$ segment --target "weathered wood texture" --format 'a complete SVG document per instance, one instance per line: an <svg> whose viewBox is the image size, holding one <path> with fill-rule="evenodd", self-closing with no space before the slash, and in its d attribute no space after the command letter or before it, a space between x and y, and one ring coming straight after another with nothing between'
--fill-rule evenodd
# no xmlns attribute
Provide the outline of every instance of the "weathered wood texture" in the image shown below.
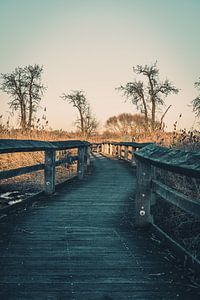
<svg viewBox="0 0 200 300"><path fill-rule="evenodd" d="M97 158L93 159L93 168L92 175L88 175L83 181L74 180L53 196L41 198L39 202L16 216L0 219L0 299L13 300L31 299L40 300L46 299L75 300L117 300L140 299L152 300L171 299L199 299L199 290L191 287L181 271L177 269L174 262L169 262L169 253L167 249L161 249L159 245L154 242L155 238L149 231L134 229L131 225L133 221L134 197L136 180L134 175L135 171L121 161L111 160L97 154Z"/></svg>
<svg viewBox="0 0 200 300"><path fill-rule="evenodd" d="M135 151L152 144L153 143L146 143L128 142L104 142L100 144L96 143L92 144L92 150L97 148L98 146L101 150L100 153L107 155L113 156L124 160L129 161L133 164L131 165L135 165L135 159L134 155Z"/></svg>
<svg viewBox="0 0 200 300"><path fill-rule="evenodd" d="M156 216L151 214L153 205L156 205L156 199L158 196L164 201L166 201L180 208L184 211L200 218L200 205L198 200L187 197L174 189L170 188L159 181L156 177L156 169L158 168L180 174L186 176L197 178L200 178L200 152L190 152L160 147L155 144L147 144L127 143L118 143L119 150L119 154L118 158L130 161L133 166L136 162L136 173L137 181L136 198L134 210L135 218L135 225L140 226L147 226L151 225L171 243L173 248L177 247L177 254L183 252L182 254L187 260L188 265L198 269L200 268L200 262L198 258L186 250L174 240L165 233L158 225L154 223L154 219ZM127 151L130 154L131 158L128 158ZM105 142L105 146L110 142ZM129 148L133 148L130 151ZM112 143L112 145L117 143Z"/></svg>
<svg viewBox="0 0 200 300"><path fill-rule="evenodd" d="M77 171L78 173L78 177L79 179L83 179L84 172L85 166L85 159L86 149L84 147L80 147L78 150L78 167Z"/></svg>
<svg viewBox="0 0 200 300"><path fill-rule="evenodd" d="M152 223L152 217L150 212L151 208L151 203L150 199L151 195L151 182L152 178L151 169L151 165L147 164L143 164L139 161L136 161L137 169L137 181L136 198L134 211L135 217L135 221L136 225L141 226L146 225Z"/></svg>
<svg viewBox="0 0 200 300"><path fill-rule="evenodd" d="M166 186L158 181L159 180L155 181L154 172L152 172L152 167L155 172L155 167L166 170L176 173L196 178L200 178L200 152L191 152L165 148L154 145L150 145L146 147L135 153L137 168L137 181L138 185L137 194L137 202L141 202L142 195L147 195L149 202L149 207L151 204L151 197L153 193L155 193L167 201L190 213L200 217L200 205L198 200L192 199L178 192L173 189ZM139 219L137 224L141 223ZM148 212L150 215L150 211L148 208ZM149 177L147 182L146 177ZM149 220L151 219L149 215ZM146 192L148 189L148 193Z"/></svg>
<svg viewBox="0 0 200 300"><path fill-rule="evenodd" d="M158 195L163 199L175 205L185 211L193 215L195 215L198 217L200 217L200 201L196 199L192 199L189 197L179 192L178 192L171 188L163 184L156 180L152 180L152 191Z"/></svg>
<svg viewBox="0 0 200 300"><path fill-rule="evenodd" d="M89 143L85 141L74 140L64 141L54 141L50 142L44 141L30 140L26 140L6 139L0 139L0 153L5 153L22 152L43 151L50 149L60 150L76 148L82 146L89 146Z"/></svg>
<svg viewBox="0 0 200 300"><path fill-rule="evenodd" d="M70 149L76 148L84 146L89 146L90 144L90 143L86 141L74 140L68 140L66 141L55 141L49 142L54 146L55 146L57 150L61 150Z"/></svg>
<svg viewBox="0 0 200 300"><path fill-rule="evenodd" d="M55 156L55 151L49 150L47 151L45 151L45 167L44 171L45 179L45 191L47 194L51 194L55 192Z"/></svg>
<svg viewBox="0 0 200 300"><path fill-rule="evenodd" d="M176 247L178 252L183 251L182 256L185 255L188 265L200 270L200 261L196 256L186 250L161 229L158 224L154 224L154 216L151 215L151 205L156 205L156 197L159 196L164 201L166 201L180 208L184 211L200 218L200 205L199 200L190 198L179 192L160 182L158 178L155 178L156 168L166 170L186 176L197 178L200 178L200 152L191 152L159 147L152 144L135 153L135 156L137 168L137 189L135 211L135 223L138 225L146 225L150 224L166 238L167 238L172 245L172 247ZM140 214L141 206L143 202L146 204L146 212L144 218Z"/></svg>
<svg viewBox="0 0 200 300"><path fill-rule="evenodd" d="M43 170L45 166L44 164L38 164L36 165L24 167L21 167L16 169L1 171L0 172L0 180L4 179L13 178L11 177L19 176L25 174L31 173L36 171Z"/></svg>
<svg viewBox="0 0 200 300"><path fill-rule="evenodd" d="M55 179L56 167L64 163L71 163L76 160L78 160L78 178L81 179L83 178L85 170L89 167L89 161L90 159L89 154L89 150L90 143L83 141L74 140L64 141L48 142L44 141L26 140L0 139L0 154L6 153L23 152L45 151L45 163L9 170L4 171L0 171L0 179L6 179L44 169L44 186L44 191L48 194L54 193L55 189ZM56 151L64 150L69 149L74 149L78 149L78 156L69 156L62 159L56 161Z"/></svg>
<svg viewBox="0 0 200 300"><path fill-rule="evenodd" d="M146 147L135 153L135 155L139 160L143 160L146 165L148 163L162 169L188 176L191 176L196 178L200 178L200 152L186 151L161 147L156 146L155 144L151 144Z"/></svg>
<svg viewBox="0 0 200 300"><path fill-rule="evenodd" d="M45 141L25 140L7 139L0 139L0 153L4 153L23 152L42 151L43 151L53 148L51 147L55 147L50 143Z"/></svg>

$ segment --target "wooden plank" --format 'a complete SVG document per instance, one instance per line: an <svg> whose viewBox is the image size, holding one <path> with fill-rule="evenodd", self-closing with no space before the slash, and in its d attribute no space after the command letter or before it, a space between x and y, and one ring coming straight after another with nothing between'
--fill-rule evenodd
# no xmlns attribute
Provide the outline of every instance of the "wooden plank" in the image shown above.
<svg viewBox="0 0 200 300"><path fill-rule="evenodd" d="M5 179L11 178L17 176L34 172L41 170L44 170L45 166L45 164L38 164L36 165L35 165L24 167L19 168L10 170L0 171L0 180ZM78 160L78 156L70 156L66 158L64 158L55 162L55 165L58 166L67 163L71 163Z"/></svg>
<svg viewBox="0 0 200 300"><path fill-rule="evenodd" d="M91 163L90 157L91 153L91 147L89 146L87 147L86 148L86 162L85 163L86 167L86 171L88 171L90 169Z"/></svg>
<svg viewBox="0 0 200 300"><path fill-rule="evenodd" d="M134 209L135 217L135 224L138 226L145 226L149 225L152 221L152 217L150 212L151 210L151 205L150 201L151 195L151 179L152 181L151 165L147 164L146 164L142 162L136 158L136 162L137 168L136 167L137 187L136 193L135 210Z"/></svg>
<svg viewBox="0 0 200 300"><path fill-rule="evenodd" d="M71 164L73 162L78 160L78 155L74 156L69 156L65 158L59 159L61 160L56 160L55 165L57 166L67 163Z"/></svg>
<svg viewBox="0 0 200 300"><path fill-rule="evenodd" d="M175 205L180 208L189 213L198 216L196 217L200 217L200 201L196 199L192 199L189 197L163 184L156 180L153 180L152 183L152 187L153 191L163 199Z"/></svg>
<svg viewBox="0 0 200 300"><path fill-rule="evenodd" d="M0 172L0 180L5 179L11 178L17 176L19 176L25 174L31 173L36 171L43 170L44 168L44 164L37 164L39 165L34 165L25 167L21 167L16 169L1 171Z"/></svg>
<svg viewBox="0 0 200 300"><path fill-rule="evenodd" d="M124 154L124 159L127 160L128 160L128 146L125 145Z"/></svg>
<svg viewBox="0 0 200 300"><path fill-rule="evenodd" d="M49 142L45 141L29 140L6 139L0 139L0 153L4 153L23 152L44 151L50 149L62 150L76 148L83 146L88 146L91 144L85 141L74 140L64 141L56 141Z"/></svg>
<svg viewBox="0 0 200 300"><path fill-rule="evenodd" d="M85 147L79 147L78 152L78 168L77 166L78 179L83 179L84 175L85 165L85 149L86 151Z"/></svg>
<svg viewBox="0 0 200 300"><path fill-rule="evenodd" d="M140 149L145 147L149 145L151 145L154 143L147 142L143 143L131 142L119 142L121 143L117 143L120 145L129 147L130 146L136 149Z"/></svg>
<svg viewBox="0 0 200 300"><path fill-rule="evenodd" d="M200 177L200 152L185 151L166 148L157 146L153 144L148 146L147 146L139 151L135 152L137 159L142 161L147 164L151 164L159 168L166 170L184 175L193 177L198 178Z"/></svg>
<svg viewBox="0 0 200 300"><path fill-rule="evenodd" d="M72 181L51 197L51 202L47 196L32 206L17 215L13 214L0 220L0 299L51 299L86 300L113 299L117 300L140 299L199 299L198 290L189 286L185 272L177 268L175 261L171 262L165 261L166 249L162 249L161 245L152 241L152 232L148 230L138 230L130 224L134 222L134 207L136 184L135 171L126 164L94 154L93 161L95 173L85 176L84 181L76 180Z"/></svg>
<svg viewBox="0 0 200 300"><path fill-rule="evenodd" d="M47 194L51 194L55 192L55 151L49 150L47 151L45 151L45 169L44 173L45 181L45 193Z"/></svg>
<svg viewBox="0 0 200 300"><path fill-rule="evenodd" d="M6 139L0 139L0 153L4 153L23 152L44 151L47 149L50 149L55 147L50 143L45 141L27 140Z"/></svg>
<svg viewBox="0 0 200 300"><path fill-rule="evenodd" d="M71 149L78 148L84 146L88 146L91 144L85 141L75 140L68 140L66 141L51 141L50 143L55 147L56 147L57 150Z"/></svg>
<svg viewBox="0 0 200 300"><path fill-rule="evenodd" d="M131 162L132 166L135 166L136 164L135 159L135 155L134 157L135 151L136 151L134 147L132 147L132 149L131 153L132 151L131 156Z"/></svg>

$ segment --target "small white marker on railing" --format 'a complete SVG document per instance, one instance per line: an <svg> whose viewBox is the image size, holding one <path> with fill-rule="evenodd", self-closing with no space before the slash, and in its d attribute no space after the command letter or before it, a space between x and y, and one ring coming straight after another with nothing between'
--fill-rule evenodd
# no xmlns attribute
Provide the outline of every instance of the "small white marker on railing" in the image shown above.
<svg viewBox="0 0 200 300"><path fill-rule="evenodd" d="M140 216L144 216L145 214L144 206L142 206L140 212Z"/></svg>

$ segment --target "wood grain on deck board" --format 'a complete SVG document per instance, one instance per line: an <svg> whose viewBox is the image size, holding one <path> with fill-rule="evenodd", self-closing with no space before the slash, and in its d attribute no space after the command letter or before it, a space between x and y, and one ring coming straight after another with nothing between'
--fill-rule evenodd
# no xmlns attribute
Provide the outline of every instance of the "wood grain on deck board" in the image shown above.
<svg viewBox="0 0 200 300"><path fill-rule="evenodd" d="M97 154L93 159L91 174L86 176L83 181L74 180L70 182L53 196L49 197L42 197L41 201L36 203L16 216L12 215L0 221L1 238L0 249L0 299L38 299L88 300L159 299L199 299L198 289L190 287L186 278L181 278L181 274L175 265L164 259L163 253L157 245L152 242L150 232L133 228L133 208L136 180L134 170L122 162L108 159Z"/></svg>

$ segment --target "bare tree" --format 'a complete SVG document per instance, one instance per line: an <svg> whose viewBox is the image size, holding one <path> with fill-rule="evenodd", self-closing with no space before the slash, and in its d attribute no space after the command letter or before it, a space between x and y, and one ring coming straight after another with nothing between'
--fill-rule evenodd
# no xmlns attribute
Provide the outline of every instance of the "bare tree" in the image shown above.
<svg viewBox="0 0 200 300"><path fill-rule="evenodd" d="M38 66L40 65L36 65L32 66L30 65L24 68L24 69L26 77L26 81L28 92L28 112L29 110L28 119L28 129L32 127L33 118L35 112L36 114L39 104L39 103L44 92L45 88L41 82L41 75L43 71L43 67Z"/></svg>
<svg viewBox="0 0 200 300"><path fill-rule="evenodd" d="M79 90L75 90L68 94L62 93L64 94L60 97L63 99L68 101L68 103L72 104L78 110L79 116L75 123L77 127L78 131L82 133L84 137L87 137L91 135L94 130L98 127L98 123L95 118L92 114L91 111L90 106L85 96L84 92Z"/></svg>
<svg viewBox="0 0 200 300"><path fill-rule="evenodd" d="M11 101L9 103L10 107L13 111L17 111L19 113L20 123L20 127L23 129L30 129L33 125L33 119L34 115L37 111L40 101L45 89L44 85L41 82L41 75L43 71L43 67L38 66L40 65L35 64L34 66L31 65L23 67L19 67L15 69L12 73L2 74L1 75L2 82L1 86L1 90L7 93L11 97Z"/></svg>
<svg viewBox="0 0 200 300"><path fill-rule="evenodd" d="M159 108L164 105L164 99L169 95L173 93L176 94L180 91L167 79L163 82L159 80L159 70L157 67L157 63L153 63L155 64L149 66L147 65L144 66L140 65L133 67L133 70L136 74L145 76L148 82L134 80L134 82L130 82L123 86L122 85L117 89L122 91L124 96L128 99L132 101L132 103L136 105L137 109L143 114L145 119L146 129L150 127L153 132L156 126L156 113ZM150 124L148 123L150 119Z"/></svg>
<svg viewBox="0 0 200 300"><path fill-rule="evenodd" d="M99 124L95 117L93 115L91 111L90 106L88 106L86 114L84 119L85 121L85 130L87 137L91 136L92 133L98 128Z"/></svg>
<svg viewBox="0 0 200 300"><path fill-rule="evenodd" d="M111 117L107 120L105 125L108 132L113 133L117 135L123 136L126 135L130 135L135 137L141 133L144 133L145 129L145 119L143 115L139 114L122 113L117 116L113 116Z"/></svg>
<svg viewBox="0 0 200 300"><path fill-rule="evenodd" d="M200 95L199 95L194 99L192 100L193 110L198 118L199 116L200 118ZM194 84L196 88L200 91L200 77L199 80Z"/></svg>

